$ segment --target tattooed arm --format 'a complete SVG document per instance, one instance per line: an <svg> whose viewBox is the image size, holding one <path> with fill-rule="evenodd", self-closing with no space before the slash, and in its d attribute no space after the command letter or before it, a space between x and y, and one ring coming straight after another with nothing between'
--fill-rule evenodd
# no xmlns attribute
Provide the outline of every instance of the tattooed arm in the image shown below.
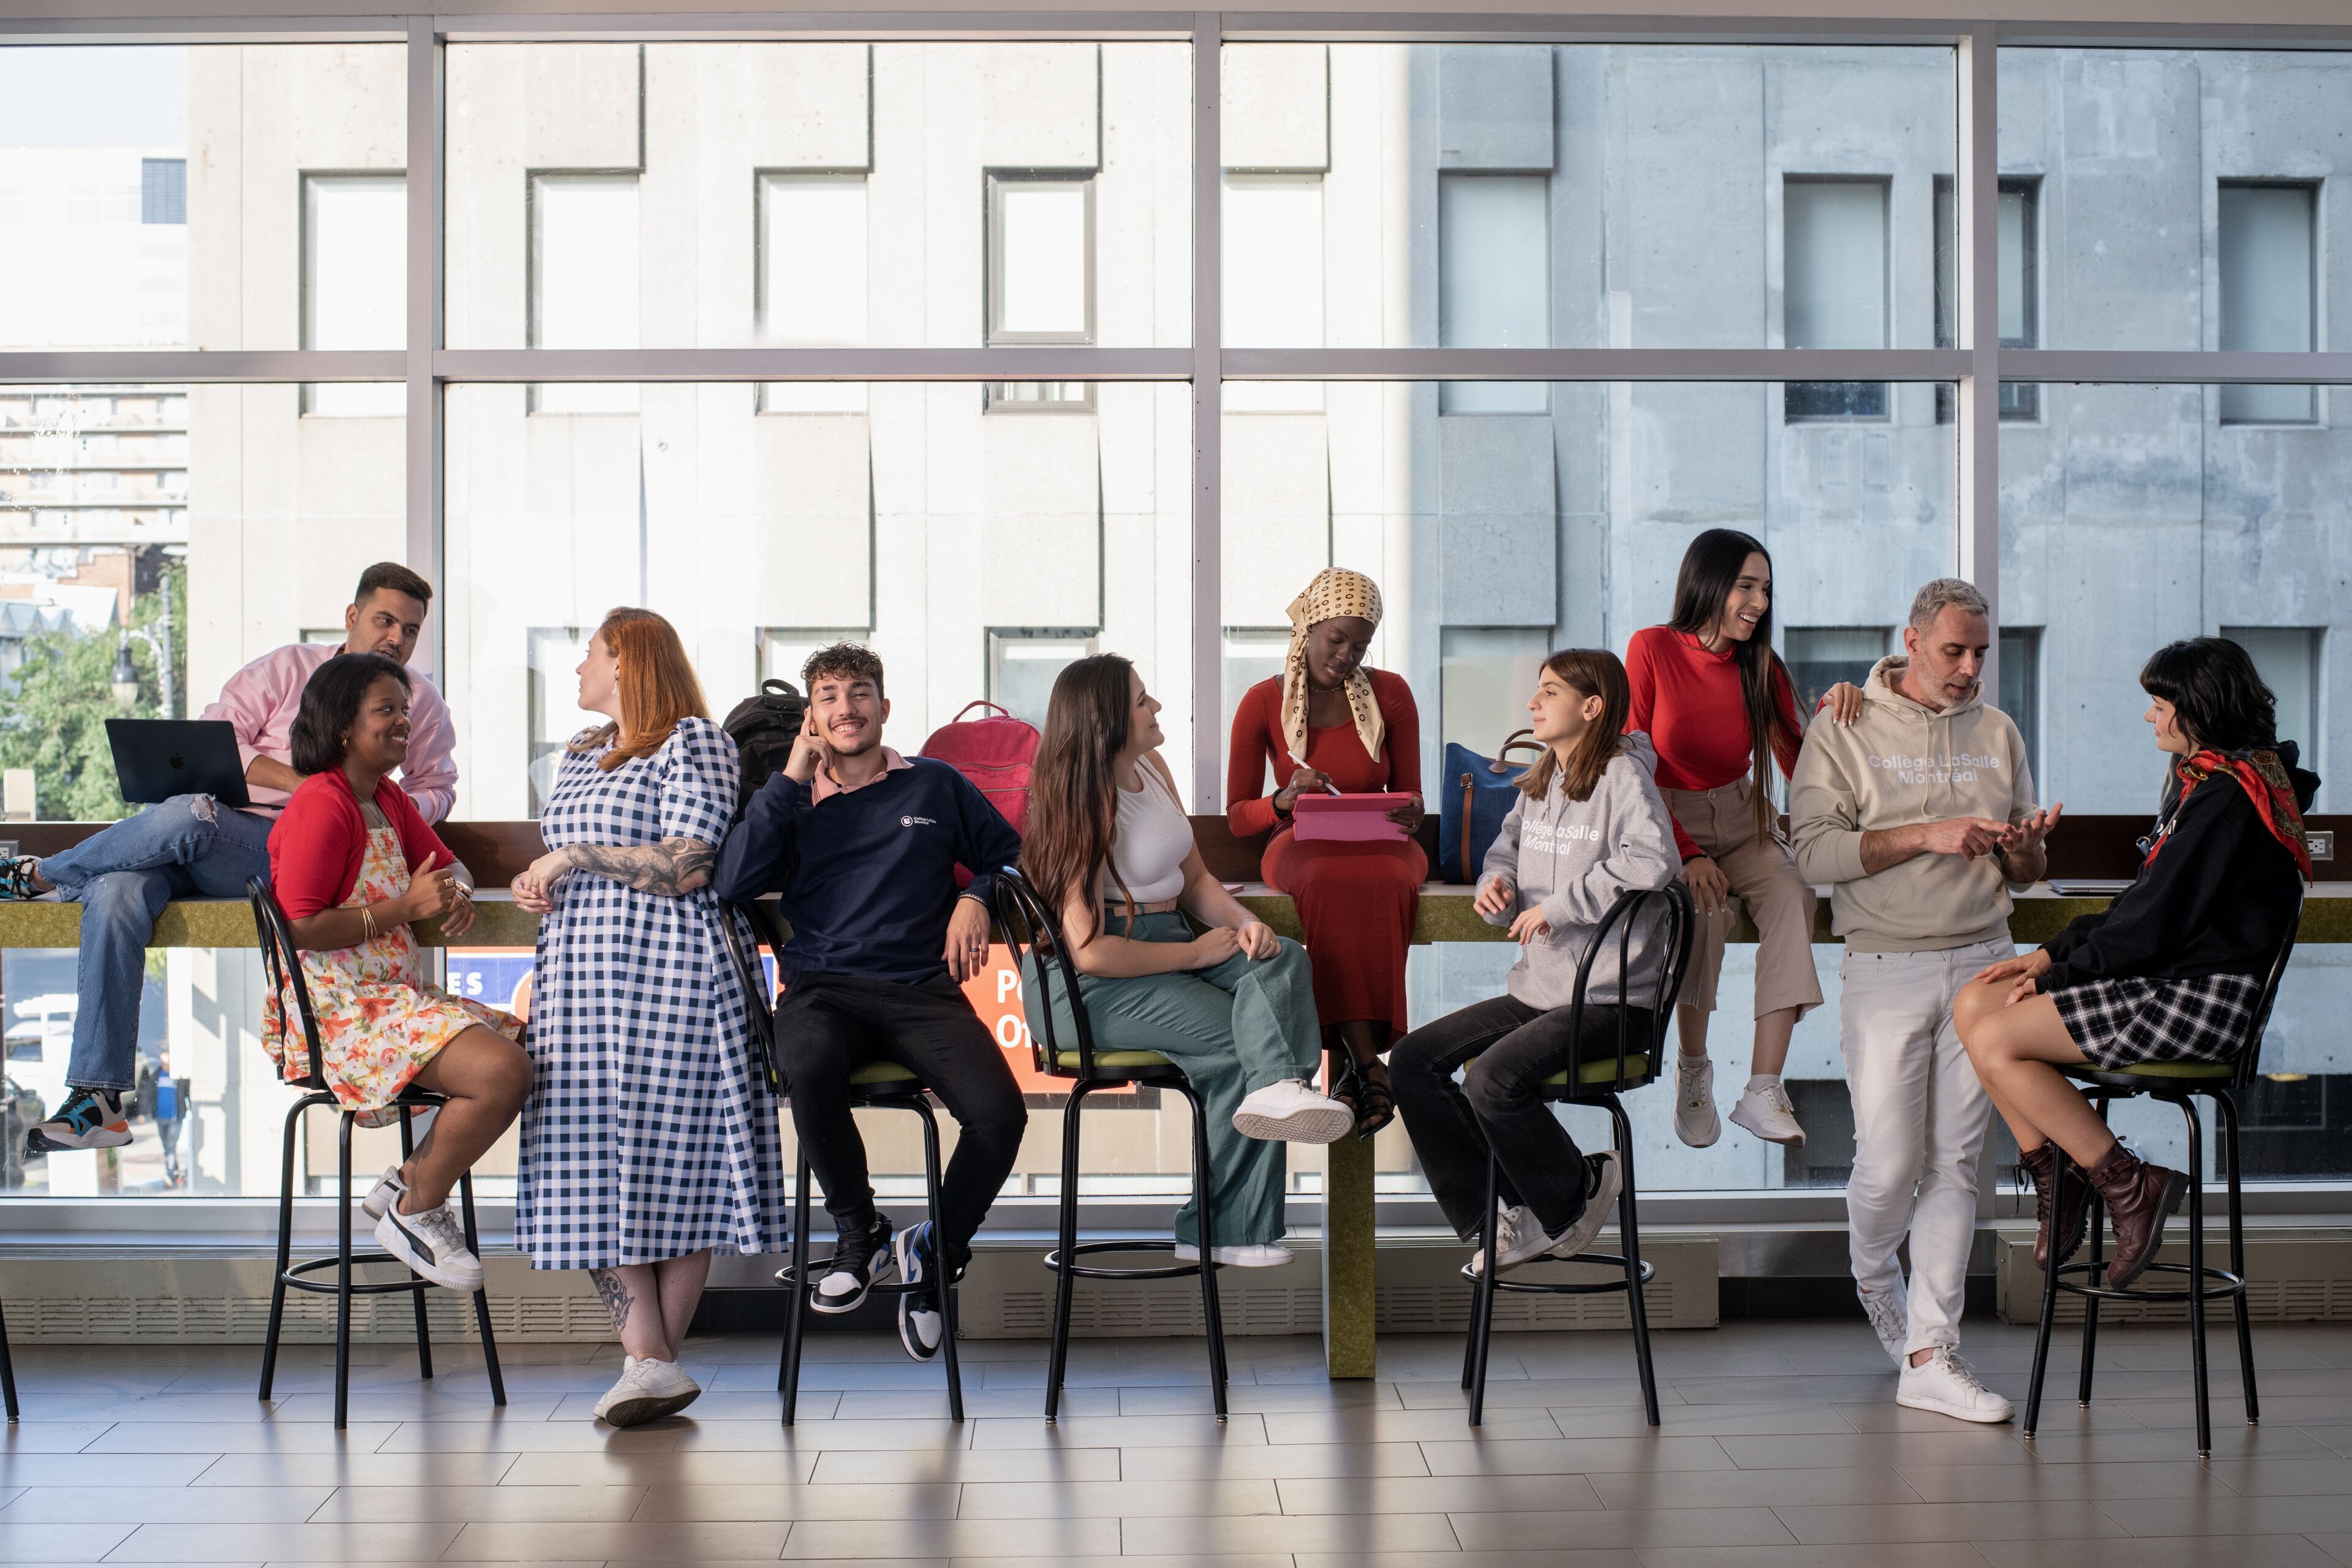
<svg viewBox="0 0 2352 1568"><path fill-rule="evenodd" d="M552 905L554 885L567 871L577 868L604 877L640 891L671 897L681 896L709 884L717 847L706 841L680 837L646 846L572 845L543 855L514 880L513 890L519 904L541 913Z"/></svg>

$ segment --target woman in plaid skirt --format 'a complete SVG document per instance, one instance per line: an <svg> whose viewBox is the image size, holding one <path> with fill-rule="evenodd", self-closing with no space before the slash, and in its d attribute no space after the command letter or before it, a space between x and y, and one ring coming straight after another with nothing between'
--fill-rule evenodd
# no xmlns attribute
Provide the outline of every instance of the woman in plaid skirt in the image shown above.
<svg viewBox="0 0 2352 1568"><path fill-rule="evenodd" d="M2221 637L2195 637L2160 648L2140 673L2158 747L2175 758L2136 880L2104 911L2079 917L2042 949L1987 967L1955 1000L1955 1024L1990 1098L2011 1129L2037 1187L2037 1263L2064 1262L2084 1237L2092 1190L2106 1203L2116 1242L2105 1283L2127 1286L2156 1257L2165 1223L2188 1191L2185 1173L2145 1163L2125 1148L2058 1067L2085 1063L2108 1071L2150 1062L2229 1062L2245 1047L2266 977L2295 920L2302 889L2313 875L2302 816L2321 781L2297 765L2295 745L2275 740L2273 698L2242 647ZM2053 1142L2070 1161L2063 1182L2053 1177Z"/></svg>

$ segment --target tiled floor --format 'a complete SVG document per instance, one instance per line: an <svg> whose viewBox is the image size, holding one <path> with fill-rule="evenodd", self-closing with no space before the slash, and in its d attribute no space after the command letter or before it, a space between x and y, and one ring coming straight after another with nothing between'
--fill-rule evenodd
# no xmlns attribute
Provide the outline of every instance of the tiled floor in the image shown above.
<svg viewBox="0 0 2352 1568"><path fill-rule="evenodd" d="M975 1341L965 1347L969 1422L948 1423L937 1369L908 1363L891 1339L824 1335L812 1342L797 1430L779 1427L772 1338L697 1341L686 1360L709 1390L686 1417L624 1433L593 1425L588 1408L616 1371L614 1348L515 1345L505 1357L509 1405L493 1413L476 1356L453 1348L429 1387L392 1347L365 1346L346 1434L332 1431L329 1352L292 1348L271 1405L254 1399L252 1348L24 1347L17 1356L26 1416L0 1447L0 1563L888 1562L1150 1560L1168 1568L2152 1568L2352 1563L2352 1327L2275 1326L2258 1330L2267 1424L2243 1426L2230 1341L2215 1336L2215 1459L2195 1462L2184 1330L2109 1330L2101 1337L2095 1405L2075 1405L2071 1336L2063 1336L2039 1440L1898 1409L1887 1361L1861 1323L1749 1323L1657 1338L1664 1426L1645 1428L1624 1337L1600 1333L1498 1337L1485 1428L1465 1426L1457 1341L1428 1336L1384 1341L1379 1382L1330 1384L1309 1340L1234 1340L1230 1424L1213 1421L1197 1341L1082 1342L1075 1350L1064 1421L1041 1420L1042 1344ZM2021 1401L2032 1342L2027 1331L1971 1323L1969 1355L1990 1383Z"/></svg>

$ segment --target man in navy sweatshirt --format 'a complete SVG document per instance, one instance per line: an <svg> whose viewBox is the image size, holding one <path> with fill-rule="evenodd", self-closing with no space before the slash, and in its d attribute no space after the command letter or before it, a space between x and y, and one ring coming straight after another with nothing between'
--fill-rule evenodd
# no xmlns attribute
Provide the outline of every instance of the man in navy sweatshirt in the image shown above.
<svg viewBox="0 0 2352 1568"><path fill-rule="evenodd" d="M793 933L783 951L775 1038L798 1136L840 1232L835 1253L810 1303L818 1312L848 1312L895 1269L910 1284L953 1276L969 1260L971 1238L1014 1163L1027 1118L1022 1093L1001 1049L960 988L986 963L992 873L1017 858L1019 837L976 787L946 763L904 756L880 743L888 711L882 663L869 648L847 642L818 650L803 666L808 717L785 768L767 781L722 846L712 884L722 898L745 902L775 892ZM897 1237L876 1206L865 1147L850 1111L849 1078L856 1068L885 1059L910 1068L958 1121L961 1134L943 1178L940 1235L927 1222ZM933 1294L901 1295L898 1327L908 1352L920 1361L937 1353L942 1323ZM957 866L975 878L959 893Z"/></svg>

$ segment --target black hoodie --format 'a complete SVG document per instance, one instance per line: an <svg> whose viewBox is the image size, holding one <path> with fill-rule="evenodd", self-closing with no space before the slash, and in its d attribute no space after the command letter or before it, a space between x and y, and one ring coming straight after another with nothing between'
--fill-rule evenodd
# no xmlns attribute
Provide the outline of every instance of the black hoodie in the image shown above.
<svg viewBox="0 0 2352 1568"><path fill-rule="evenodd" d="M2054 962L2038 986L2044 993L2102 979L2184 980L2224 973L2264 977L2295 916L2303 879L2292 854L2269 831L2244 789L2233 779L2215 775L2190 795L2159 855L2142 863L2136 880L2104 910L2074 920L2043 948ZM2321 780L2297 765L2297 748L2291 741L2275 747L2302 811L2307 811ZM2178 795L2178 774L2168 774L2167 805Z"/></svg>

